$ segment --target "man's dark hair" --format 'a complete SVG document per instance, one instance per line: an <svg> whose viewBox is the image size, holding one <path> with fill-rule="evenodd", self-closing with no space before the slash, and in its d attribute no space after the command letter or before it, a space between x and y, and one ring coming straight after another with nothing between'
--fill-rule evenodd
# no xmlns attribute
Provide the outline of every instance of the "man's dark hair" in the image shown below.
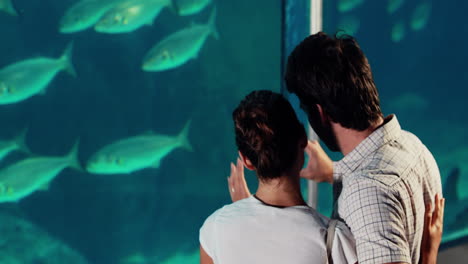
<svg viewBox="0 0 468 264"><path fill-rule="evenodd" d="M280 94L265 90L252 92L244 98L233 112L233 117L235 128L235 133L236 143L239 151L249 159L255 167L257 172L258 177L262 180L266 180L280 177L282 173L288 172L294 165L298 156L298 147L301 141L306 142L307 139L305 129L299 121L290 103Z"/></svg>
<svg viewBox="0 0 468 264"><path fill-rule="evenodd" d="M317 111L316 104L320 105L325 113L329 116L332 121L340 124L344 127L361 131L366 129L382 116L378 93L373 78L370 66L366 57L353 37L346 35L339 37L330 37L323 32L319 32L304 39L289 56L286 70L285 79L288 91L296 94L301 102L301 105L307 113L310 119L318 115L311 111Z"/></svg>

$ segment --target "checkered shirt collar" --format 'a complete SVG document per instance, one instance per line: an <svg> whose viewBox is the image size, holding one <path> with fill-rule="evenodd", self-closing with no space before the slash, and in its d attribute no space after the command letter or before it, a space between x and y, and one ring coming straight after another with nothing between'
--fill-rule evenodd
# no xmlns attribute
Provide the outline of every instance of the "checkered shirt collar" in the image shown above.
<svg viewBox="0 0 468 264"><path fill-rule="evenodd" d="M372 133L365 139L353 150L339 161L334 163L333 171L333 176L334 180L341 181L344 176L354 172L362 163L371 154L376 151L382 146L388 142L394 140L398 138L401 132L401 128L396 116L394 115L390 115L385 119L389 121L382 126L377 129Z"/></svg>

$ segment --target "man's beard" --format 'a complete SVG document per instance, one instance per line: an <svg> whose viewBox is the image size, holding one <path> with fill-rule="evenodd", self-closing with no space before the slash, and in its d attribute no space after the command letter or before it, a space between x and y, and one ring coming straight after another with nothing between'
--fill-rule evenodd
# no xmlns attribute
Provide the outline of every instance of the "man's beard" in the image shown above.
<svg viewBox="0 0 468 264"><path fill-rule="evenodd" d="M316 113L309 113L309 120L310 124L314 131L318 136L325 144L329 149L330 151L337 152L341 151L338 144L337 139L332 128L330 120L326 120L322 121L322 120L319 113L317 108L317 111L313 111Z"/></svg>

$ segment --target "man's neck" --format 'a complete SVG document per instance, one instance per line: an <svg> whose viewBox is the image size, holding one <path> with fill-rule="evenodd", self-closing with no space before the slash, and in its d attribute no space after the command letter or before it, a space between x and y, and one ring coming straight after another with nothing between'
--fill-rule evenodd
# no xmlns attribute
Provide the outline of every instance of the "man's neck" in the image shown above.
<svg viewBox="0 0 468 264"><path fill-rule="evenodd" d="M301 193L300 186L300 182L298 177L293 177L285 176L280 178L274 179L267 182L259 181L259 186L257 190L256 195L260 200L270 205L284 207L302 205L306 205Z"/></svg>
<svg viewBox="0 0 468 264"><path fill-rule="evenodd" d="M371 134L384 123L384 118L380 118L367 129L363 131L359 131L352 129L342 127L341 125L336 123L331 123L338 142L338 144L343 155L345 156L355 149L357 146Z"/></svg>

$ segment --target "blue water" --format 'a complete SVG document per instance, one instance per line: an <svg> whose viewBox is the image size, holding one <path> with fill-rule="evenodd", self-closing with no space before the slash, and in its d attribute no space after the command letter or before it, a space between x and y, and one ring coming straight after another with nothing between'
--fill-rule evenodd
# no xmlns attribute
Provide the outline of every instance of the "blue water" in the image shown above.
<svg viewBox="0 0 468 264"><path fill-rule="evenodd" d="M178 149L163 159L159 169L147 169L127 175L96 175L68 169L55 178L47 192L37 192L16 203L0 205L0 213L13 211L83 255L91 263L119 263L128 256L139 252L151 259L152 263L197 263L198 231L205 218L216 209L230 201L226 184L230 162L236 158L231 112L242 97L254 89L280 90L281 28L281 7L267 0L214 1L218 12L216 23L220 34L219 40L209 37L197 58L176 69L162 72L144 72L140 69L142 57L157 41L195 21L205 24L214 4L194 16L180 17L168 9L163 11L152 26L145 26L132 33L111 35L95 33L92 29L74 34L59 34L58 21L75 0L15 0L14 4L20 16L15 17L0 13L0 68L20 60L36 56L58 57L69 42L74 41L73 62L77 72L76 78L61 72L48 86L45 95L37 95L16 104L0 106L1 138L6 140L28 126L27 144L36 155L64 155L76 140L80 139L79 157L83 165L97 149L116 140L144 133L151 130L161 134L176 135L188 120L193 120L189 137L194 152ZM417 3L408 0L394 15L387 15L383 3L368 1L352 11L361 21L356 36L369 58L382 99L385 114L396 113L403 127L419 136L440 161L443 178L455 167L461 168L461 186L468 182L468 150L468 140L464 135L468 124L465 114L466 75L464 41L468 28L462 19L465 3L434 1L427 27L417 32L409 30L401 42L393 43L388 35L395 20L408 18ZM324 27L327 32L335 32L340 16L333 1L326 1ZM327 215L330 211L331 192L328 185L320 185L319 210ZM20 153L14 153L0 163L0 169L27 156ZM415 95L407 102L399 97L408 93ZM254 190L254 176L250 172L247 179ZM466 198L468 194L459 188L461 195ZM452 162L445 162L447 155Z"/></svg>
<svg viewBox="0 0 468 264"><path fill-rule="evenodd" d="M455 241L468 235L468 193L464 187L468 182L468 139L466 135L468 124L466 113L467 80L465 59L467 55L466 49L468 26L465 21L464 11L468 4L462 1L403 1L403 5L394 14L388 14L386 10L388 1L366 1L361 5L347 13L339 13L333 1L326 1L324 12L324 30L329 33L337 32L340 19L346 16L354 16L358 18L360 26L355 36L369 59L380 95L384 114L396 114L403 129L407 130L417 135L435 156L440 169L444 188L450 185L457 184L458 197L453 197L447 192L445 216L444 242ZM429 3L432 7L425 26L421 30L415 31L410 28L413 13L421 3ZM391 38L392 27L402 20L406 29L406 33L400 42L393 42ZM331 195L324 185L321 189L319 208L325 211L330 209ZM446 181L449 174L454 172L454 168L459 170L459 181Z"/></svg>
<svg viewBox="0 0 468 264"><path fill-rule="evenodd" d="M168 9L163 11L152 26L145 26L129 34L109 35L96 33L92 29L72 34L59 34L58 23L63 14L76 1L68 0L15 0L14 4L20 15L15 17L0 13L0 32L2 39L0 46L0 67L34 56L58 57L69 42L74 41L73 62L77 72L76 79L62 72L49 84L45 95L37 95L16 104L0 106L1 138L9 139L28 126L27 144L37 155L64 155L79 137L80 141L79 157L83 164L98 149L116 140L144 133L151 130L161 134L176 135L188 120L192 120L189 139L194 148L193 152L178 149L163 159L159 169L147 169L127 175L95 175L68 169L55 178L47 192L37 192L23 199L18 204L0 204L0 209L19 211L22 216L80 253L92 263L117 263L124 258L138 252L152 258L153 263L161 263L174 255L193 254L198 248L198 231L204 220L214 209L230 201L226 186L230 162L236 159L231 113L242 97L254 89L280 90L280 7L265 0L256 2L257 6L252 6L251 1L216 1L197 15L180 17ZM176 69L162 72L143 72L140 68L143 56L158 40L194 22L206 23L214 4L218 14L216 22L220 37L219 41L209 37L197 58ZM1 168L27 156L23 153L14 153L1 163ZM171 263L193 263L193 260L175 260Z"/></svg>

